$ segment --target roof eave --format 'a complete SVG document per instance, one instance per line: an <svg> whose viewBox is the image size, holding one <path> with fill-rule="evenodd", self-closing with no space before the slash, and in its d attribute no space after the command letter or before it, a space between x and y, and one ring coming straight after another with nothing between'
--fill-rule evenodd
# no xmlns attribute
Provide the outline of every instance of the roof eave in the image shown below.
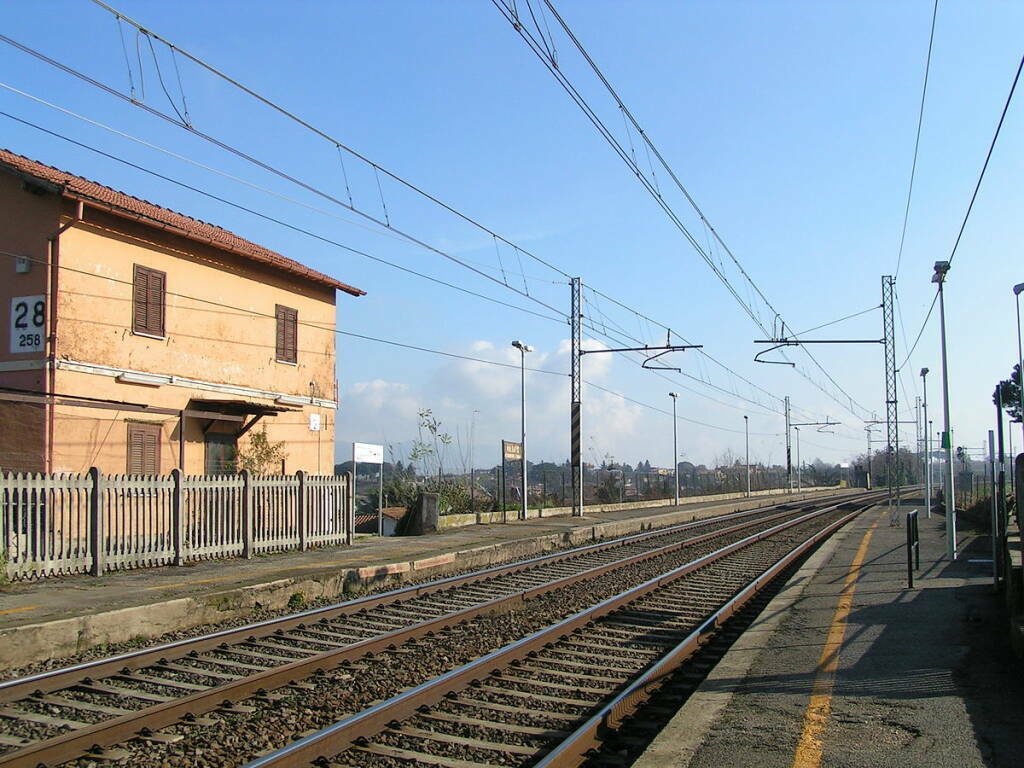
<svg viewBox="0 0 1024 768"><path fill-rule="evenodd" d="M284 265L254 255L214 239L205 237L168 223L124 208L102 200L71 190L66 186L61 186L60 192L65 198L85 203L126 219L141 222L147 226L171 232L186 239L204 244L222 251L264 264L283 272L307 279L318 284L337 289L355 297L366 295L366 291L347 284L325 275L312 274L312 270L291 269ZM35 180L39 178L20 172L23 176L27 175ZM53 184L43 179L38 180L44 183Z"/></svg>

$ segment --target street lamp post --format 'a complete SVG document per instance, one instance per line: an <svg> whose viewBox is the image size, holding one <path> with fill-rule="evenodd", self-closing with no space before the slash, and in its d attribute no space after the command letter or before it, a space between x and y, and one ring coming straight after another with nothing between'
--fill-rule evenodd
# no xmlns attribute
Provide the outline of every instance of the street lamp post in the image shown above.
<svg viewBox="0 0 1024 768"><path fill-rule="evenodd" d="M925 472L926 514L929 519L931 515L932 500L931 481L932 474L931 469L930 432L928 417L927 384L927 375L930 369L923 367L920 373L923 383L923 421L925 436L925 463L924 461Z"/></svg>
<svg viewBox="0 0 1024 768"><path fill-rule="evenodd" d="M800 456L800 427L794 427L796 434L796 449L797 471L797 486L798 492L802 490L801 463Z"/></svg>
<svg viewBox="0 0 1024 768"><path fill-rule="evenodd" d="M533 347L517 340L512 342L512 346L518 349L521 354L521 434L522 470L521 474L522 486L522 498L521 519L526 520L528 507L528 479L526 441L525 381L525 354L533 351Z"/></svg>
<svg viewBox="0 0 1024 768"><path fill-rule="evenodd" d="M749 448L749 417L744 414L745 440L745 454L746 476L746 496L749 498L751 494L750 477Z"/></svg>
<svg viewBox="0 0 1024 768"><path fill-rule="evenodd" d="M947 543L947 556L952 560L956 560L956 520L953 454L949 407L949 391L946 334L944 307L944 279L950 267L949 261L937 261L934 266L933 282L938 284L938 290L940 313L941 355L942 367L944 424L943 445L946 455L946 471L944 497L944 504L946 511Z"/></svg>
<svg viewBox="0 0 1024 768"><path fill-rule="evenodd" d="M677 431L677 421L676 412L678 393L670 392L669 395L672 399L673 407L673 466L674 488L674 502L675 506L679 506L679 489L678 466Z"/></svg>
<svg viewBox="0 0 1024 768"><path fill-rule="evenodd" d="M1018 388L1020 413L1021 417L1022 431L1024 431L1024 355L1022 355L1020 308L1020 303L1019 296L1024 290L1024 283L1020 283L1014 286L1013 291L1016 298L1017 327L1018 343L1018 369L1021 380Z"/></svg>

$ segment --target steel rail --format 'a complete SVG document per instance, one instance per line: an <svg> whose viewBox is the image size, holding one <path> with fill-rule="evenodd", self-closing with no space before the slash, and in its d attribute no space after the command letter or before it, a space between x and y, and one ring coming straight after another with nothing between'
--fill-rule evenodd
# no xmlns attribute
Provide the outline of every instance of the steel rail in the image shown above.
<svg viewBox="0 0 1024 768"><path fill-rule="evenodd" d="M310 624L326 618L338 618L382 605L431 594L439 591L521 571L676 533L726 520L752 516L776 508L783 508L795 502L787 501L630 535L611 540L504 564L464 574L401 588L249 624L176 641L10 680L0 682L0 704L10 702L38 691L51 692L71 685L73 676L98 678L123 670L148 666L171 654L214 649L224 643L240 642L257 632L295 629L301 624ZM800 503L813 504L813 498Z"/></svg>
<svg viewBox="0 0 1024 768"><path fill-rule="evenodd" d="M201 691L151 706L30 744L0 756L0 766L35 768L40 765L54 765L138 736L145 728L154 731L195 715L230 706L236 702L308 677L323 669L354 661L368 654L377 653L442 630L453 624L515 606L548 592L599 576L610 571L666 554L792 514L792 510L785 511L718 529L661 547L597 566L523 590L343 646L318 653ZM59 687L72 689L76 684L89 683L101 674L95 673ZM107 660L99 667L114 675L121 669L112 660ZM752 511L719 517L729 520L752 515ZM168 645L177 649L188 646L187 640ZM683 524L683 530L711 521ZM457 582L461 577L451 577L436 584ZM148 665L160 669L160 656ZM209 647L207 636L202 638L202 647ZM652 534L625 537L634 540ZM600 544L582 548L591 551ZM506 566L488 571L505 571ZM225 633L215 633L215 637L222 638ZM272 621L259 623L265 628ZM396 592L411 592L416 587Z"/></svg>
<svg viewBox="0 0 1024 768"><path fill-rule="evenodd" d="M848 501L817 510L751 535L649 580L504 647L358 713L247 764L245 768L294 768L336 755L354 744L359 739L373 736L392 723L412 716L423 707L437 704L446 696L516 661L521 661L537 650L690 573L764 539L837 509ZM859 509L843 518L846 523L863 510Z"/></svg>

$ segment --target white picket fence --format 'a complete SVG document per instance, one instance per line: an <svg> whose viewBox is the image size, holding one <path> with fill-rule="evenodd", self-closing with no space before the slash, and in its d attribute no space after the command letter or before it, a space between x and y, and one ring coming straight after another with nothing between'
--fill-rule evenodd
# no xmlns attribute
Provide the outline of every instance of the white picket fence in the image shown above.
<svg viewBox="0 0 1024 768"><path fill-rule="evenodd" d="M170 476L132 475L104 475L94 468L84 474L38 474L0 473L0 528L3 560L8 580L22 580L79 573L101 574L105 571L183 563L202 559L250 557L254 554L351 543L353 528L350 475L319 476L300 473L288 476L256 476L244 471L236 475L188 476L174 470Z"/></svg>

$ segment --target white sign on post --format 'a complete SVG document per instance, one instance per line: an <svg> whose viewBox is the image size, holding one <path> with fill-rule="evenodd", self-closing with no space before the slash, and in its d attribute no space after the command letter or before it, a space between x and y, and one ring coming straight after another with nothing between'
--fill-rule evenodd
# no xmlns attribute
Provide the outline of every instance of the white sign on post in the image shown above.
<svg viewBox="0 0 1024 768"><path fill-rule="evenodd" d="M383 445L358 443L353 443L352 503L353 509L355 502L354 488L357 464L361 462L366 463L375 463L380 465L378 494L377 527L378 536L383 536Z"/></svg>
<svg viewBox="0 0 1024 768"><path fill-rule="evenodd" d="M375 463L379 464L383 463L383 446L374 444L353 443L353 456L355 462Z"/></svg>
<svg viewBox="0 0 1024 768"><path fill-rule="evenodd" d="M44 351L45 347L46 303L43 295L36 296L12 297L11 304L10 329L10 353L14 354Z"/></svg>

